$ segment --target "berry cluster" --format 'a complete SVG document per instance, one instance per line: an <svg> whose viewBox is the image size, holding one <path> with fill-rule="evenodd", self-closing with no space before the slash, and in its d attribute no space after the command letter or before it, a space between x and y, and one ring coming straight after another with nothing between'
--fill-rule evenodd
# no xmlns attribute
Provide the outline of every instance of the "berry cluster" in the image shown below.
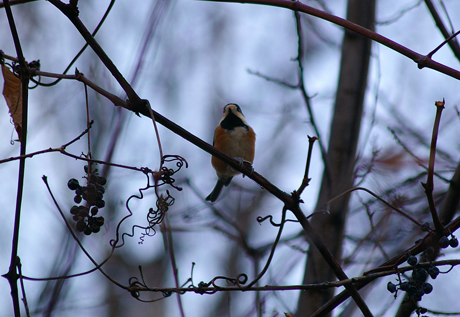
<svg viewBox="0 0 460 317"><path fill-rule="evenodd" d="M101 227L104 223L104 218L100 216L98 218L97 216L99 209L105 207L105 202L103 199L103 195L105 192L105 188L103 187L106 183L106 179L98 175L98 170L92 167L90 174L87 164L84 168L86 174L85 178L87 179L87 186L80 186L78 179L73 178L68 181L68 188L75 191L74 203L79 204L84 200L86 201L86 206L80 205L81 206L74 205L70 210L70 212L73 216L73 220L77 222L75 227L78 231L88 235L99 232Z"/></svg>
<svg viewBox="0 0 460 317"><path fill-rule="evenodd" d="M405 291L412 299L416 301L420 301L423 295L431 293L434 287L429 283L425 282L429 275L432 279L436 279L436 278L440 272L436 266L430 266L426 269L417 266L418 261L416 257L412 255L408 257L407 262L410 265L414 267L410 281L399 282L399 286L389 281L387 285L387 290L394 294L398 290Z"/></svg>

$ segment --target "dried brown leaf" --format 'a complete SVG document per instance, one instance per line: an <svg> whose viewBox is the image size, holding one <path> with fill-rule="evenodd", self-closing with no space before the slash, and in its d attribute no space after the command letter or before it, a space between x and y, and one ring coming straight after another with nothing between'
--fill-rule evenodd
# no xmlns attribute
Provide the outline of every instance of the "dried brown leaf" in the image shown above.
<svg viewBox="0 0 460 317"><path fill-rule="evenodd" d="M22 119L22 88L21 83L19 78L15 76L13 72L6 66L2 63L2 73L4 78L4 82L3 95L5 99L9 109L10 114L13 120L14 125L19 137L19 141L21 141Z"/></svg>

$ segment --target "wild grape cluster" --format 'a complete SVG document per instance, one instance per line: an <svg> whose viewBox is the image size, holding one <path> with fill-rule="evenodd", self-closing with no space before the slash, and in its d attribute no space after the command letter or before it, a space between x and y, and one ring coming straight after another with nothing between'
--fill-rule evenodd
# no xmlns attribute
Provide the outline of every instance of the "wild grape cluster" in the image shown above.
<svg viewBox="0 0 460 317"><path fill-rule="evenodd" d="M426 281L429 275L432 279L436 279L440 272L436 266L431 265L425 269L425 268L419 266L417 257L409 254L407 261L408 264L413 267L411 278L406 281L399 280L399 284L395 284L390 281L387 285L387 290L392 293L396 293L395 298L398 290L405 291L414 301L420 301L423 295L431 293L433 289L432 285ZM449 247L455 248L459 246L459 240L452 234L450 234L450 239L444 235L439 238L439 248L445 248ZM429 249L433 252L433 246L424 251L428 253ZM429 229L429 225L423 225Z"/></svg>
<svg viewBox="0 0 460 317"><path fill-rule="evenodd" d="M394 293L398 290L405 291L412 299L416 301L420 301L423 295L431 293L433 289L432 285L426 281L429 275L432 279L436 279L440 272L436 266L429 266L427 269L417 266L418 261L417 257L412 255L408 257L407 262L410 265L414 267L411 278L407 281L402 281L397 285L388 281L387 288L389 292Z"/></svg>
<svg viewBox="0 0 460 317"><path fill-rule="evenodd" d="M73 178L68 181L68 188L75 191L74 203L79 204L84 200L86 201L86 205L75 205L71 207L70 212L73 216L73 220L76 221L76 229L86 235L99 232L101 227L104 223L104 218L101 216L97 216L99 209L105 207L105 202L103 198L105 191L104 185L106 184L106 179L99 174L93 163L90 174L88 165L83 166L86 174L87 185L82 187L77 179Z"/></svg>

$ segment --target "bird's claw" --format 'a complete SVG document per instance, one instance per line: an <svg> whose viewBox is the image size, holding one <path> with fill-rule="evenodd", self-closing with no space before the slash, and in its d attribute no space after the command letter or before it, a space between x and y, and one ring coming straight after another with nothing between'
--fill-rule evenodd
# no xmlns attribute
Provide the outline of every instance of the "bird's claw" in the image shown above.
<svg viewBox="0 0 460 317"><path fill-rule="evenodd" d="M239 164L239 168L242 168L245 161L240 157L234 157L234 158Z"/></svg>
<svg viewBox="0 0 460 317"><path fill-rule="evenodd" d="M250 171L249 176L250 174L251 176L254 171L254 169L252 163L248 161L243 160L241 157L234 157L235 160L238 161L240 169L241 167L242 169L243 165L249 166L247 167L251 169L251 173ZM244 173L243 176L244 178Z"/></svg>

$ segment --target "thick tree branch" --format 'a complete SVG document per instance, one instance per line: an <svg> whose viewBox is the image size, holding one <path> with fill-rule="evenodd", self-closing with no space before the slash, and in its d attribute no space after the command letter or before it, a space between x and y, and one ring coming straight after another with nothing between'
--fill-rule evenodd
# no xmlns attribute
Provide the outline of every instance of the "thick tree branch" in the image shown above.
<svg viewBox="0 0 460 317"><path fill-rule="evenodd" d="M79 18L78 15L78 8L71 3L69 4L65 4L58 0L48 0L54 5L71 21L91 48L112 74L126 93L132 106L134 111L138 113L138 108L141 108L143 103L140 98L131 86L119 71L105 52Z"/></svg>
<svg viewBox="0 0 460 317"><path fill-rule="evenodd" d="M14 0L8 1L6 0L1 3L0 4L0 8L3 8L7 6L5 5L11 5L9 6L20 4L31 2L34 2L38 0Z"/></svg>
<svg viewBox="0 0 460 317"><path fill-rule="evenodd" d="M17 282L19 278L18 272L18 268L20 261L18 254L19 236L22 202L24 186L25 168L26 159L23 156L20 160L19 167L17 192L14 224L12 242L12 247L9 271L3 275L8 281L10 285L14 313L16 317L20 316L19 297ZM20 91L22 104L18 105L21 109L22 113L21 126L21 141L20 156L25 155L26 153L28 118L28 86L30 75L23 53L19 37L10 5L8 0L4 0L5 9L16 50L19 66L18 68L21 88Z"/></svg>
<svg viewBox="0 0 460 317"><path fill-rule="evenodd" d="M460 71L439 63L433 60L429 57L418 53L375 32L347 20L309 6L297 1L277 0L204 0L206 1L256 4L274 6L301 12L317 17L343 27L348 30L358 33L395 51L415 61L420 69L426 67L440 72L449 76L460 80Z"/></svg>
<svg viewBox="0 0 460 317"><path fill-rule="evenodd" d="M451 36L450 32L449 32L445 26L434 5L431 0L425 0L425 4L426 4L432 16L435 21L437 27L438 27L442 34L445 39L449 39ZM460 47L458 41L455 39L451 39L451 40L447 42L450 47L456 58L460 61Z"/></svg>

